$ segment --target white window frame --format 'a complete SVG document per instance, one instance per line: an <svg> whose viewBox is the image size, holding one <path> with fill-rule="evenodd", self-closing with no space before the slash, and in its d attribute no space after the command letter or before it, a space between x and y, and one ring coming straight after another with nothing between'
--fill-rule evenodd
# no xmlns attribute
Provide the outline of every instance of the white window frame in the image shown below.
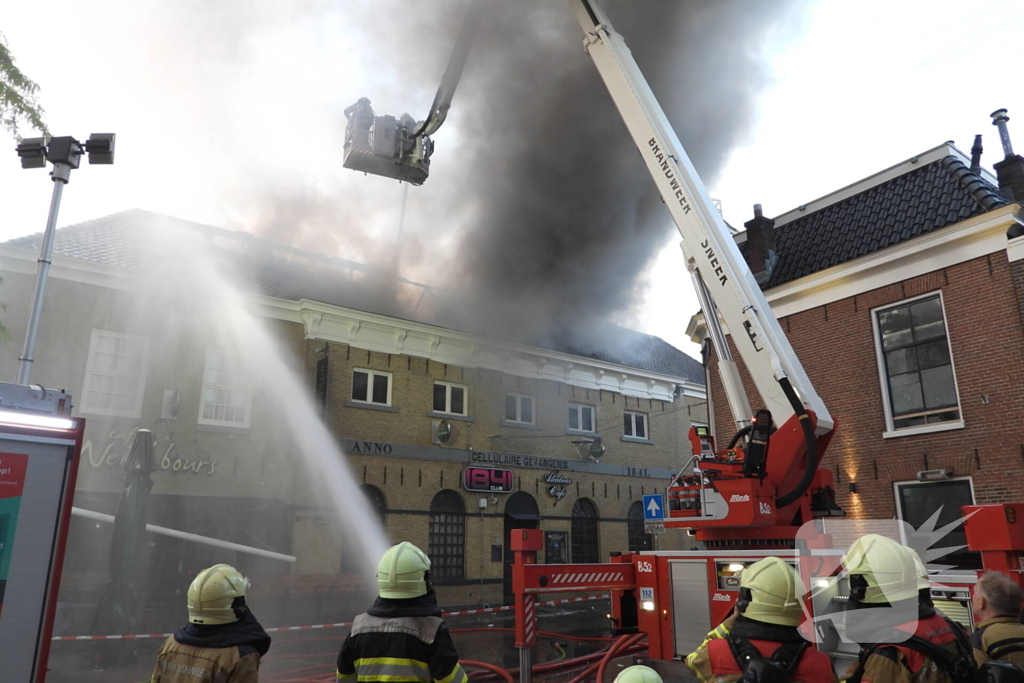
<svg viewBox="0 0 1024 683"><path fill-rule="evenodd" d="M83 414L101 415L134 418L140 418L145 389L148 363L149 341L146 337L93 328L88 351L80 410ZM141 373L137 376L138 382L138 390L133 408L129 411L125 411L107 408L98 408L90 406L89 402L90 380L94 373L117 377L131 377L136 378L136 376L94 370L94 352L100 335L119 339L142 342Z"/></svg>
<svg viewBox="0 0 1024 683"><path fill-rule="evenodd" d="M516 401L516 419L510 420L505 413L505 407L503 404L503 411L504 421L508 423L527 425L536 425L537 413L537 401L535 396L531 395L515 393L516 392L506 392L505 397L515 397ZM521 419L522 415L522 399L529 399L532 403L532 421L525 421Z"/></svg>
<svg viewBox="0 0 1024 683"><path fill-rule="evenodd" d="M221 354L234 361L238 362L238 354L233 354L223 349L212 347L206 349L206 360L204 366L199 399L198 424L212 426L246 429L250 428L252 413L252 384L249 372L241 371L246 378L245 385L233 385L207 384L206 377L212 353ZM245 418L243 422L213 419L204 417L205 395L207 388L222 389L233 392L244 393L245 397Z"/></svg>
<svg viewBox="0 0 1024 683"><path fill-rule="evenodd" d="M963 407L959 391L955 361L949 334L948 319L945 308L942 290L937 290L870 309L872 328L881 393L886 425L886 431L881 435L884 439L960 429L964 428ZM958 409L960 416L958 420L941 423L922 425L897 429L894 424L894 419L892 414L890 388L885 365L885 357L878 320L880 312L912 303L919 300L933 297L937 294L942 312L946 341L950 356L950 361Z"/></svg>
<svg viewBox="0 0 1024 683"><path fill-rule="evenodd" d="M393 375L391 372L382 371L365 368L353 368L352 373L352 385L349 392L350 402L376 406L391 406L392 401ZM368 375L367 396L366 400L357 399L352 396L352 387L354 384L354 375L357 371ZM383 376L387 378L387 403L382 403L372 401L374 379L375 376Z"/></svg>
<svg viewBox="0 0 1024 683"><path fill-rule="evenodd" d="M597 413L596 406L588 404L584 404L573 402L569 402L568 408L576 407L577 415L577 424L583 425L582 414L582 410L586 408L591 410L592 416L591 422L593 429L587 431L581 427L575 428L569 426L567 416L567 431L572 433L587 434L597 434Z"/></svg>
<svg viewBox="0 0 1024 683"><path fill-rule="evenodd" d="M908 480L892 482L893 488L894 499L897 515L897 519L902 523L897 526L899 526L900 540L903 545L910 545L906 536L905 525L910 527L909 523L905 522L904 512L899 492L900 487L905 486L912 486L938 483L946 481L968 481L970 488L972 504L977 504L977 499L972 476L967 475L965 476L952 476L945 480L927 481Z"/></svg>
<svg viewBox="0 0 1024 683"><path fill-rule="evenodd" d="M433 384L435 387L439 385L446 387L445 396L445 404L446 410L436 410L433 405L433 392L431 395L431 402L432 412L439 414L445 414L465 417L469 415L469 405L468 386L463 384L439 380L435 380ZM463 390L463 412L455 412L450 410L452 401L451 398L452 392L452 388L459 388Z"/></svg>
<svg viewBox="0 0 1024 683"><path fill-rule="evenodd" d="M623 410L623 416L632 416L632 428L633 434L623 434L623 438L627 440L645 441L651 441L649 423L649 414L637 411ZM641 417L643 421L645 435L642 437L636 436L636 418Z"/></svg>

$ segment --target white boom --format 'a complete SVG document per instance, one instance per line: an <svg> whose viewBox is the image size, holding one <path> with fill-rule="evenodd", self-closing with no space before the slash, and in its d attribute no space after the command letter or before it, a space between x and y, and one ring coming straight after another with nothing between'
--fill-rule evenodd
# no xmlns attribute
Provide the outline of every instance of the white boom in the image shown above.
<svg viewBox="0 0 1024 683"><path fill-rule="evenodd" d="M796 414L778 381L787 377L806 407L816 414L818 435L833 430L834 421L812 384L788 341L705 188L621 35L616 33L604 11L595 0L568 0L584 32L584 48L598 69L664 200L683 239L688 268L700 276L718 309L761 397L777 425L786 422ZM704 307L709 326L715 316L713 307ZM736 374L726 384L741 387Z"/></svg>

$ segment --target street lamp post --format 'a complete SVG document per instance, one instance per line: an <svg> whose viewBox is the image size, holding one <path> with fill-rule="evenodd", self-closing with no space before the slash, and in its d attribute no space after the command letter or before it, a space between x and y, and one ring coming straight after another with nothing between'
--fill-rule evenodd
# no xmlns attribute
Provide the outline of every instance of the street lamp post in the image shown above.
<svg viewBox="0 0 1024 683"><path fill-rule="evenodd" d="M38 263L36 284L30 311L24 347L20 357L17 384L29 385L34 360L33 354L44 301L45 291L52 255L57 219L64 185L69 182L71 170L79 168L82 154L87 154L90 164L113 164L115 134L92 134L84 145L69 135L50 139L44 137L26 139L16 147L23 168L45 168L47 160L54 165L50 175L54 185L42 247Z"/></svg>

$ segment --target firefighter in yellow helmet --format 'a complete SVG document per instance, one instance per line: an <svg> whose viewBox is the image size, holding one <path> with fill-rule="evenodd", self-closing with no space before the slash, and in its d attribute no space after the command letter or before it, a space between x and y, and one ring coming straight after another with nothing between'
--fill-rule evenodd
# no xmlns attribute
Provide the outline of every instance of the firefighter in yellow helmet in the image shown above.
<svg viewBox="0 0 1024 683"><path fill-rule="evenodd" d="M269 650L271 639L249 609L246 602L249 580L234 568L226 564L219 564L200 572L189 586L187 597L188 623L165 641L160 649L151 679L152 683L195 683L199 681L214 681L226 683L257 683L260 658Z"/></svg>
<svg viewBox="0 0 1024 683"><path fill-rule="evenodd" d="M850 597L845 621L847 637L861 644L860 657L848 673L846 683L954 683L972 679L976 674L972 651L963 630L935 610L924 590L928 586L926 569L914 551L887 537L871 534L859 538L842 558L841 567L848 577Z"/></svg>
<svg viewBox="0 0 1024 683"><path fill-rule="evenodd" d="M804 586L794 568L779 557L767 557L745 568L740 577L740 595L735 619L725 636L709 638L697 651L687 656L686 664L702 683L732 683L747 680L772 681L798 681L802 683L833 683L836 679L829 657L816 649L797 631L803 615L802 601Z"/></svg>
<svg viewBox="0 0 1024 683"><path fill-rule="evenodd" d="M466 683L467 679L447 626L442 618L429 577L430 560L422 550L407 541L387 549L380 561L377 570L378 597L366 612L357 616L337 658L337 680L345 681L377 682L382 681L421 681L425 683Z"/></svg>
<svg viewBox="0 0 1024 683"><path fill-rule="evenodd" d="M641 665L634 665L623 669L616 677L613 683L663 683L662 677L653 669L649 667Z"/></svg>

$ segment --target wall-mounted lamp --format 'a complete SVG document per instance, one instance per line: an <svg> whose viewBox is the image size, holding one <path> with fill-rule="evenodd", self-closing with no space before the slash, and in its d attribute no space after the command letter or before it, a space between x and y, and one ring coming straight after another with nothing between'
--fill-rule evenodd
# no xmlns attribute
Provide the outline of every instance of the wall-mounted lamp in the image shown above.
<svg viewBox="0 0 1024 683"><path fill-rule="evenodd" d="M934 469L930 470L917 471L916 477L919 482L940 481L948 480L950 476L950 472L949 469Z"/></svg>
<svg viewBox="0 0 1024 683"><path fill-rule="evenodd" d="M848 489L850 493L854 494L858 494L857 483L855 482L850 482L848 485Z"/></svg>

